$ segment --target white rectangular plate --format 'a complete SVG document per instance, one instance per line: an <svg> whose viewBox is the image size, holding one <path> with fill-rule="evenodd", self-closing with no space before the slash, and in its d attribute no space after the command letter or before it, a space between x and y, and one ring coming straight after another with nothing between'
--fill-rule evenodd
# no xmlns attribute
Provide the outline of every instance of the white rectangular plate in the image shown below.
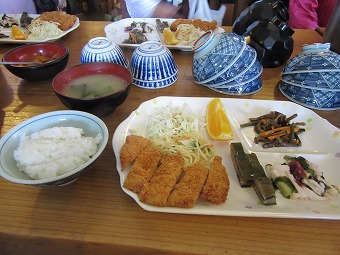
<svg viewBox="0 0 340 255"><path fill-rule="evenodd" d="M277 193L277 205L267 206L261 204L253 188L241 188L237 178L230 154L230 142L242 142L246 151L256 153L263 167L267 164L284 163L283 155L301 156L318 165L320 170L324 173L324 177L336 186L340 187L340 130L318 115L313 111L288 101L279 101L221 98L224 106L233 128L234 136L234 141L210 141L215 147L217 154L221 156L230 178L230 189L227 201L223 204L217 206L207 202L200 201L191 209L152 206L139 202L138 195L122 187L129 169L122 171L120 165L119 153L127 135L134 134L145 135L145 124L147 119L156 107L162 107L171 105L175 107L181 107L185 102L199 116L205 116L206 108L212 98L159 97L158 97L143 103L125 120L117 128L113 137L112 144L115 153L117 165L117 170L120 176L120 181L123 191L133 198L142 208L149 211L175 213L233 216L264 217L295 218L309 218L340 219L340 194L325 201L304 201L290 200ZM306 122L306 132L299 135L302 140L302 146L298 148L289 147L264 149L259 145L252 143L255 135L253 127L239 128L240 124L247 122L249 117L256 117L268 113L273 109L289 116L295 113L299 115L293 122L302 121Z"/></svg>
<svg viewBox="0 0 340 255"><path fill-rule="evenodd" d="M144 22L149 24L155 28L151 33L147 33L145 34L148 40L159 41L165 46L170 49L178 49L184 51L191 51L193 47L179 44L177 45L167 45L164 41L162 33L159 33L156 27L156 18L127 18L110 24L105 27L104 30L108 39L120 46L125 47L131 48L135 48L139 46L139 44L127 44L122 42L129 37L129 33L125 31L125 27L129 26L133 22ZM223 33L224 29L220 27L215 29L214 33ZM162 21L166 21L170 24L176 19L159 19Z"/></svg>
<svg viewBox="0 0 340 255"><path fill-rule="evenodd" d="M62 33L57 37L53 38L49 38L42 40L16 40L11 37L11 28L4 28L0 27L0 33L2 33L9 36L8 38L0 38L0 43L21 44L38 43L57 40L63 37L67 34L74 30L80 25L79 19L78 17L72 27ZM19 22L20 24L20 20L21 14L5 14L8 16L13 18ZM30 17L35 18L39 17L41 15L35 14L29 14ZM27 28L20 27L24 33L27 32ZM0 17L4 16L0 13Z"/></svg>

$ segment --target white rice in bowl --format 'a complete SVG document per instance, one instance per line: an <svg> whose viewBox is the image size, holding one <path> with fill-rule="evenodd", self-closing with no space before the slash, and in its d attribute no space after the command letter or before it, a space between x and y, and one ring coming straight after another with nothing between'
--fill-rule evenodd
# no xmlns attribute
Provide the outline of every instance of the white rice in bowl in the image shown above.
<svg viewBox="0 0 340 255"><path fill-rule="evenodd" d="M32 179L39 179L39 180L51 178L67 173L77 168L87 162L98 150L98 145L102 139L102 135L99 134L95 137L88 137L84 136L84 130L80 128L70 127L52 127L33 133L29 136L24 137L15 151L13 155L18 167L20 171L27 173Z"/></svg>

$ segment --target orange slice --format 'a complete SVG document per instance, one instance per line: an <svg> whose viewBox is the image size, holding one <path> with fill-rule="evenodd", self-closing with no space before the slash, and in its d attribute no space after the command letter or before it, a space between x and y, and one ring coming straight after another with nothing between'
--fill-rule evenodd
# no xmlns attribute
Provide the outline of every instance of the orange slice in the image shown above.
<svg viewBox="0 0 340 255"><path fill-rule="evenodd" d="M169 28L165 28L163 31L163 35L165 43L169 45L177 45L179 42L175 35L172 32Z"/></svg>
<svg viewBox="0 0 340 255"><path fill-rule="evenodd" d="M26 37L24 33L17 25L13 25L11 29L12 37L16 40L26 40Z"/></svg>
<svg viewBox="0 0 340 255"><path fill-rule="evenodd" d="M220 98L215 98L211 101L210 101L207 107L206 118L206 128L207 132L212 139L221 140L232 140L233 138L233 134L231 126L229 120L227 116L222 102Z"/></svg>

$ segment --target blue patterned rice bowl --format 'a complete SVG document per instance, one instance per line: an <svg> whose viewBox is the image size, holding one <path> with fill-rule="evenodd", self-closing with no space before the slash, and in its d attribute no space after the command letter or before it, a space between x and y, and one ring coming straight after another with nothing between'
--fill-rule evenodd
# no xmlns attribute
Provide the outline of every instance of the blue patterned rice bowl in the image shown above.
<svg viewBox="0 0 340 255"><path fill-rule="evenodd" d="M128 61L125 56L121 49L118 45L113 42L109 41L106 37L97 37L93 38L83 47L80 58L80 63L99 62L110 62L118 64L128 68Z"/></svg>

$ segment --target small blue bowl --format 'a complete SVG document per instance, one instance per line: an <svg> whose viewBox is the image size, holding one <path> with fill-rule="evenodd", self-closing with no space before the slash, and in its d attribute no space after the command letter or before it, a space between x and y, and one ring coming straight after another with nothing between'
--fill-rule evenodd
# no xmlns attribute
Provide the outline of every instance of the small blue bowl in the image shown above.
<svg viewBox="0 0 340 255"><path fill-rule="evenodd" d="M260 76L255 79L251 81L241 85L237 86L221 88L217 88L209 87L211 89L215 91L223 94L232 95L237 95L241 96L254 94L258 92L262 87L262 81Z"/></svg>
<svg viewBox="0 0 340 255"><path fill-rule="evenodd" d="M194 79L196 83L205 83L209 82L213 80L219 76L232 66L233 66L240 56L245 49L246 45L245 38L236 34L232 33L224 33L215 35L211 32L208 32L199 39L197 41L193 47L194 52L195 52L192 64L193 73Z"/></svg>
<svg viewBox="0 0 340 255"><path fill-rule="evenodd" d="M161 88L172 85L177 79L178 68L169 49L165 47L159 42L152 41L148 41L143 43L137 48L133 52L130 64L130 70L132 74L133 78L132 84L140 87L154 89Z"/></svg>
<svg viewBox="0 0 340 255"><path fill-rule="evenodd" d="M279 88L282 94L290 100L303 106L314 109L319 110L335 110L340 109L340 92L331 91L305 88L288 84L283 81L280 81Z"/></svg>
<svg viewBox="0 0 340 255"><path fill-rule="evenodd" d="M281 80L292 85L296 85L298 86L312 89L312 88L328 90L340 91L340 71L338 72L331 71L327 72L328 71L324 72L304 72L288 74L283 74L282 73Z"/></svg>
<svg viewBox="0 0 340 255"><path fill-rule="evenodd" d="M80 63L99 62L110 62L118 64L128 68L128 61L125 56L123 52L119 46L113 42L109 41L106 37L97 37L92 39L83 47L80 58Z"/></svg>

